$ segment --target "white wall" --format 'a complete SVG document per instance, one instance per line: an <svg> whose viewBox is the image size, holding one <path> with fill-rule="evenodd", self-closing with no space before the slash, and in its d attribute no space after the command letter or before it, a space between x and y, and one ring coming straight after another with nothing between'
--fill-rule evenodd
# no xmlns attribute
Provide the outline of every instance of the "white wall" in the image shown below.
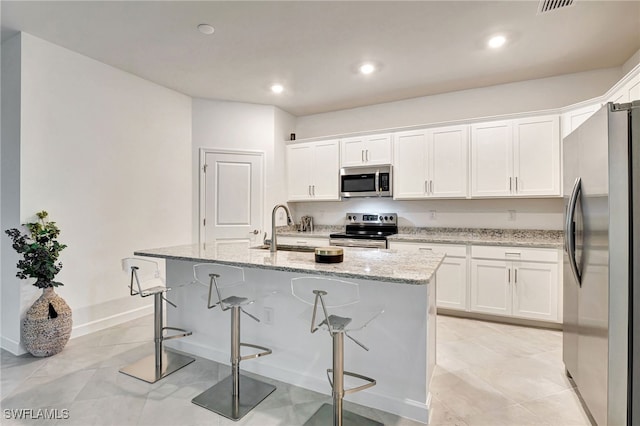
<svg viewBox="0 0 640 426"><path fill-rule="evenodd" d="M21 37L19 34L1 44L1 87L2 93L1 106L0 181L0 247L0 303L2 307L0 314L1 330L1 337L0 346L14 353L19 352L20 332L20 284L15 276L15 265L19 258L17 254L11 247L11 243L3 231L12 227L19 223L20 163L20 94L21 80L20 76L21 64Z"/></svg>
<svg viewBox="0 0 640 426"><path fill-rule="evenodd" d="M61 257L64 266L57 278L66 285L57 289L74 311L74 336L149 312L149 302L127 296L126 276L120 270L120 258L133 255L134 249L191 243L192 216L191 141L191 98L24 33L23 32L21 41L22 69L20 139L20 222L31 221L35 212L46 209L62 230L60 241L68 245ZM38 289L16 279L8 280L6 272L1 286L22 286L20 309L23 314L38 294Z"/></svg>
<svg viewBox="0 0 640 426"><path fill-rule="evenodd" d="M499 115L559 108L604 94L610 87L622 77L621 68L609 68L599 70L475 89L447 93L332 112L298 117L296 131L298 139L327 136L341 134L435 123Z"/></svg>
<svg viewBox="0 0 640 426"><path fill-rule="evenodd" d="M275 204L286 201L284 150L284 135L294 131L293 117L273 106L200 99L194 99L192 110L193 135L192 160L194 189L193 196L196 201L194 205L194 218L198 217L197 201L199 188L198 184L199 148L212 148L224 150L237 150L260 151L265 153L265 168L266 188L264 196L263 217L263 226L261 232L270 232L271 210ZM193 235L197 241L199 221L194 219Z"/></svg>

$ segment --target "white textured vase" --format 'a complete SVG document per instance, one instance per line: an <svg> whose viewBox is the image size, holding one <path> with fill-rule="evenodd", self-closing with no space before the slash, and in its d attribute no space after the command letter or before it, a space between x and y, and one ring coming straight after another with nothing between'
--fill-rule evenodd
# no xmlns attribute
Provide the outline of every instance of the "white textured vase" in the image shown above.
<svg viewBox="0 0 640 426"><path fill-rule="evenodd" d="M72 328L72 313L71 309L64 300L55 291L53 287L43 289L42 294L27 311L26 316L23 322L22 333L22 342L28 352L37 357L46 357L59 353L64 347L69 340Z"/></svg>

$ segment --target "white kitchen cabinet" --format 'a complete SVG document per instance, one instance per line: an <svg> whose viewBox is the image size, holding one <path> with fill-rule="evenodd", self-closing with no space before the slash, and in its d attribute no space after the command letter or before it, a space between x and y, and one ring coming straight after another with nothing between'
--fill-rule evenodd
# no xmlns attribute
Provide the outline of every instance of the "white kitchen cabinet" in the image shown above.
<svg viewBox="0 0 640 426"><path fill-rule="evenodd" d="M341 150L341 167L390 164L392 164L392 147L391 134L379 134L377 135L371 135L356 137L345 138L340 141Z"/></svg>
<svg viewBox="0 0 640 426"><path fill-rule="evenodd" d="M468 310L467 295L467 250L466 245L457 245L391 241L389 244L389 249L395 249L399 251L422 251L439 252L447 255L436 273L436 301L437 307L442 308L465 311Z"/></svg>
<svg viewBox="0 0 640 426"><path fill-rule="evenodd" d="M277 244L297 246L320 247L324 247L329 246L329 238L325 237L321 237L311 236L301 233L301 236L277 236Z"/></svg>
<svg viewBox="0 0 640 426"><path fill-rule="evenodd" d="M559 117L555 115L473 124L471 128L471 197L513 197L560 196L560 146Z"/></svg>
<svg viewBox="0 0 640 426"><path fill-rule="evenodd" d="M316 201L339 200L339 144L337 140L324 141L287 145L287 165L288 201Z"/></svg>
<svg viewBox="0 0 640 426"><path fill-rule="evenodd" d="M558 306L559 286L558 251L555 249L541 249L506 247L473 246L471 250L470 273L470 310L474 312L554 322L559 322Z"/></svg>
<svg viewBox="0 0 640 426"><path fill-rule="evenodd" d="M394 199L454 198L465 198L468 193L468 126L450 126L446 127L402 132L395 133L394 148Z"/></svg>

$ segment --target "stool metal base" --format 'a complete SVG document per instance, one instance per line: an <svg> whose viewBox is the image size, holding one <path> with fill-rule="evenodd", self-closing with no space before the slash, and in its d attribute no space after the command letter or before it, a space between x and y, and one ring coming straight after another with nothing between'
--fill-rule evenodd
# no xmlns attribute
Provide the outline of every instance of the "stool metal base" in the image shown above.
<svg viewBox="0 0 640 426"><path fill-rule="evenodd" d="M192 402L202 407L235 421L239 420L243 417L277 388L275 386L262 382L240 374L239 377L239 395L232 396L233 384L233 376L228 377L194 398Z"/></svg>
<svg viewBox="0 0 640 426"><path fill-rule="evenodd" d="M314 415L305 422L304 426L325 426L334 424L334 409L332 405L325 403L318 409ZM344 426L384 426L384 424L343 409L342 413Z"/></svg>
<svg viewBox="0 0 640 426"><path fill-rule="evenodd" d="M177 353L165 351L164 349L161 349L161 362L159 366L156 365L156 355L152 354L124 368L120 369L120 372L149 383L154 383L163 378L189 364L195 359Z"/></svg>

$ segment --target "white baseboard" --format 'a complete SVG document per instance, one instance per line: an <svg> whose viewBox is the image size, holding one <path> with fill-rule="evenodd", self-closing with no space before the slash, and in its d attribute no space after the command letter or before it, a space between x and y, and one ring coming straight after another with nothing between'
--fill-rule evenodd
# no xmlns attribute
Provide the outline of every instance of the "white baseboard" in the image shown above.
<svg viewBox="0 0 640 426"><path fill-rule="evenodd" d="M5 350L6 350L14 355L18 356L26 353L26 351L20 344L20 343L8 338L4 337L0 337L0 347Z"/></svg>
<svg viewBox="0 0 640 426"><path fill-rule="evenodd" d="M117 325L152 314L153 314L154 308L153 304L148 305L132 309L102 318L81 324L75 325L72 328L71 338L79 337Z"/></svg>
<svg viewBox="0 0 640 426"><path fill-rule="evenodd" d="M347 397L349 401L391 413L422 423L427 424L429 419L431 400L430 392L425 403L376 393L374 387L366 391L352 394ZM264 376L327 395L331 395L330 385L324 376L316 377L301 374L297 371L291 371L282 366L258 362L254 363L248 362L242 364L243 370ZM194 355L224 364L229 366L229 353L224 353L213 348L185 339L181 339L171 342L167 342L167 346Z"/></svg>

